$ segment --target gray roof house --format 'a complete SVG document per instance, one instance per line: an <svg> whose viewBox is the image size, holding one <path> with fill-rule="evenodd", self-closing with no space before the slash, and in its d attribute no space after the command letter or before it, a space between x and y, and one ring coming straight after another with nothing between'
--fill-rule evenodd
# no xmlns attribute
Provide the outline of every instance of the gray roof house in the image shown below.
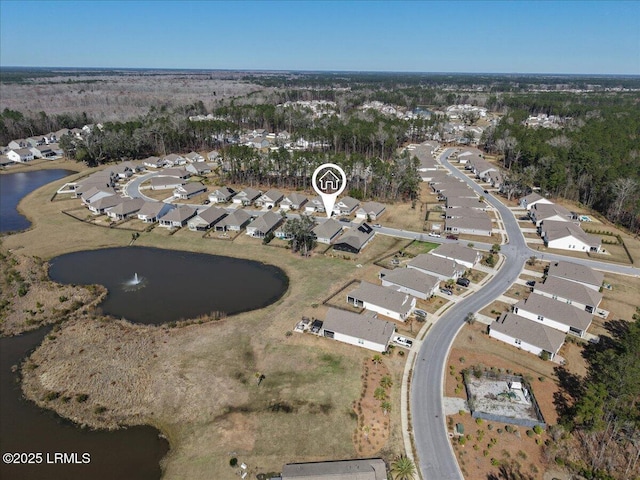
<svg viewBox="0 0 640 480"><path fill-rule="evenodd" d="M194 217L188 221L188 229L194 231L206 231L223 219L227 214L226 210L216 207L210 207L201 211Z"/></svg>
<svg viewBox="0 0 640 480"><path fill-rule="evenodd" d="M592 321L592 314L564 302L551 300L545 296L533 293L525 300L521 300L513 306L514 313L520 316L539 322L566 333L571 333L580 337L583 337Z"/></svg>
<svg viewBox="0 0 640 480"><path fill-rule="evenodd" d="M551 360L557 354L564 342L565 338L565 333L538 322L533 321L510 312L505 312L498 320L491 323L489 327L489 336L539 356L543 352L547 352Z"/></svg>
<svg viewBox="0 0 640 480"><path fill-rule="evenodd" d="M415 269L427 274L428 274L438 277L440 280L445 281L452 278L456 279L462 276L465 271L465 267L456 262L456 261L428 254L419 254L408 263L407 267Z"/></svg>
<svg viewBox="0 0 640 480"><path fill-rule="evenodd" d="M193 151L183 156L190 162L204 162L204 157L196 152Z"/></svg>
<svg viewBox="0 0 640 480"><path fill-rule="evenodd" d="M534 293L540 295L573 305L574 307L583 309L587 312L592 313L597 309L602 300L603 296L600 292L587 287L582 284L556 277L548 277L543 283L537 283L533 289Z"/></svg>
<svg viewBox="0 0 640 480"><path fill-rule="evenodd" d="M375 232L367 223L363 223L356 229L348 229L335 241L334 246L335 250L353 253L358 253L375 237Z"/></svg>
<svg viewBox="0 0 640 480"><path fill-rule="evenodd" d="M173 195L176 198L185 199L189 199L196 195L206 192L206 186L205 186L199 182L191 182L179 186L174 190Z"/></svg>
<svg viewBox="0 0 640 480"><path fill-rule="evenodd" d="M97 199L95 195L90 199L88 206L89 210L96 214L100 214L104 213L106 209L113 207L123 202L124 200L121 196L117 195L113 195L103 196Z"/></svg>
<svg viewBox="0 0 640 480"><path fill-rule="evenodd" d="M351 197L347 196L337 201L332 211L337 215L348 215L352 213L359 205L359 201Z"/></svg>
<svg viewBox="0 0 640 480"><path fill-rule="evenodd" d="M187 162L186 158L176 154L169 154L164 157L165 164L170 166L181 165L185 165Z"/></svg>
<svg viewBox="0 0 640 480"><path fill-rule="evenodd" d="M234 190L226 187L220 187L209 194L208 198L211 203L226 203L230 202L232 198L236 193Z"/></svg>
<svg viewBox="0 0 640 480"><path fill-rule="evenodd" d="M565 261L550 263L547 274L548 277L555 277L579 283L598 292L601 287L604 279L604 274L587 266Z"/></svg>
<svg viewBox="0 0 640 480"><path fill-rule="evenodd" d="M548 204L552 204L552 202L543 197L537 193L533 192L533 193L521 198L519 202L521 208L525 208L526 210L530 210L532 206L537 203Z"/></svg>
<svg viewBox="0 0 640 480"><path fill-rule="evenodd" d="M258 217L246 227L246 234L253 237L262 238L277 228L283 221L282 216L272 211L269 211Z"/></svg>
<svg viewBox="0 0 640 480"><path fill-rule="evenodd" d="M155 156L151 156L144 160L143 163L145 167L157 169L158 168L163 168L166 164L165 160Z"/></svg>
<svg viewBox="0 0 640 480"><path fill-rule="evenodd" d="M192 163L188 164L185 168L189 173L196 175L204 175L211 174L212 170L211 166L206 163L202 162L198 162L196 163Z"/></svg>
<svg viewBox="0 0 640 480"><path fill-rule="evenodd" d="M422 272L416 269L408 268L397 268L393 270L382 269L379 275L383 286L393 288L401 292L409 294L421 299L426 300L432 296L438 291L440 283L440 278Z"/></svg>
<svg viewBox="0 0 640 480"><path fill-rule="evenodd" d="M601 237L584 232L580 226L567 221L544 220L540 227L541 236L546 246L552 248L590 252L600 252L602 245L602 241Z"/></svg>
<svg viewBox="0 0 640 480"><path fill-rule="evenodd" d="M243 189L243 190L233 197L233 203L240 204L246 206L253 204L260 196L261 192L252 188L248 188Z"/></svg>
<svg viewBox="0 0 640 480"><path fill-rule="evenodd" d="M475 217L453 218L449 218L445 220L445 231L449 233L466 234L486 236L491 236L492 228L492 220L487 216L483 217Z"/></svg>
<svg viewBox="0 0 640 480"><path fill-rule="evenodd" d="M563 206L551 203L547 204L538 202L533 205L529 210L529 216L533 222L538 227L540 227L542 222L546 220L550 220L563 221L567 222L576 220L576 215L564 207Z"/></svg>
<svg viewBox="0 0 640 480"><path fill-rule="evenodd" d="M479 198L461 197L447 197L446 202L446 209L465 207L463 208L471 208L479 210L486 211L488 206L485 202L481 202Z"/></svg>
<svg viewBox="0 0 640 480"><path fill-rule="evenodd" d="M155 223L158 219L162 217L171 210L175 208L175 206L161 202L151 201L145 201L141 208L137 213L137 217L141 220L146 223Z"/></svg>
<svg viewBox="0 0 640 480"><path fill-rule="evenodd" d="M482 254L472 248L453 243L443 244L430 252L433 255L452 260L454 260L460 264L468 268L473 268L474 265L482 259Z"/></svg>
<svg viewBox="0 0 640 480"><path fill-rule="evenodd" d="M244 210L238 209L224 218L218 223L215 226L216 231L240 231L249 223L251 219L251 215Z"/></svg>
<svg viewBox="0 0 640 480"><path fill-rule="evenodd" d="M186 183L183 179L171 176L158 176L150 179L151 190L161 190L174 189L177 187Z"/></svg>
<svg viewBox="0 0 640 480"><path fill-rule="evenodd" d="M164 170L160 173L160 175L165 176L170 176L179 178L184 179L186 179L190 177L190 172L185 168L181 167L178 167L174 168L168 168Z"/></svg>
<svg viewBox="0 0 640 480"><path fill-rule="evenodd" d="M123 220L137 213L144 204L146 202L140 198L124 198L124 200L119 204L106 210L107 216L116 220Z"/></svg>
<svg viewBox="0 0 640 480"><path fill-rule="evenodd" d="M386 467L384 461L378 457L373 459L320 462L293 464L288 464L283 466L281 477L282 480L387 480Z"/></svg>
<svg viewBox="0 0 640 480"><path fill-rule="evenodd" d="M365 202L356 212L356 217L358 218L367 219L368 216L371 221L377 220L385 211L386 206L380 203L376 202Z"/></svg>
<svg viewBox="0 0 640 480"><path fill-rule="evenodd" d="M347 293L347 302L356 307L361 307L394 319L400 321L405 321L415 307L416 303L416 299L410 295L388 287L380 286L366 282L362 282L357 288Z"/></svg>
<svg viewBox="0 0 640 480"><path fill-rule="evenodd" d="M305 206L305 212L310 213L318 212L319 213L324 213L325 211L324 204L320 196L316 196L309 201Z"/></svg>
<svg viewBox="0 0 640 480"><path fill-rule="evenodd" d="M308 202L307 196L295 192L285 196L281 203L281 209L286 210L298 210Z"/></svg>
<svg viewBox="0 0 640 480"><path fill-rule="evenodd" d="M388 346L395 331L395 325L391 322L378 319L374 317L371 313L367 314L359 315L355 313L333 308L329 308L322 326L321 335L327 338L331 338L348 344L358 346L379 352L383 352L387 350Z"/></svg>
<svg viewBox="0 0 640 480"><path fill-rule="evenodd" d="M182 205L176 208L175 208L159 219L159 225L165 227L170 228L177 227L181 227L187 224L188 220L195 216L197 212L197 209L193 207L185 205Z"/></svg>
<svg viewBox="0 0 640 480"><path fill-rule="evenodd" d="M334 242L343 229L341 223L333 219L328 219L323 223L319 224L314 227L312 231L316 236L317 242L325 244L330 244Z"/></svg>
<svg viewBox="0 0 640 480"><path fill-rule="evenodd" d="M256 206L260 206L269 208L273 208L283 199L284 195L280 191L275 189L271 189L265 193L260 196L255 202Z"/></svg>

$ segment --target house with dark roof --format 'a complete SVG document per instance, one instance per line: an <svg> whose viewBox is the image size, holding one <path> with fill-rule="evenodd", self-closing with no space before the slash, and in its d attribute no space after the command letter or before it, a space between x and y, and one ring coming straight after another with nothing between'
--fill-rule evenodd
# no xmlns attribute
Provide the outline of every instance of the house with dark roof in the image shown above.
<svg viewBox="0 0 640 480"><path fill-rule="evenodd" d="M360 307L394 319L400 321L405 321L414 309L416 304L416 300L413 296L385 286L380 286L366 282L362 282L357 288L347 293L347 303L356 307Z"/></svg>
<svg viewBox="0 0 640 480"><path fill-rule="evenodd" d="M529 319L533 321L539 322L566 333L570 333L583 338L592 321L592 314L564 302L552 300L550 301L548 297L533 293L525 300L521 300L513 306L513 312L518 315Z"/></svg>
<svg viewBox="0 0 640 480"><path fill-rule="evenodd" d="M504 312L498 320L491 323L489 327L489 336L536 355L541 355L544 351L548 354L551 361L558 352L563 344L565 339L564 333L547 325L522 317L514 313L508 312Z"/></svg>
<svg viewBox="0 0 640 480"><path fill-rule="evenodd" d="M366 223L363 223L355 229L348 229L334 242L334 250L347 252L357 254L375 237L375 232L371 226Z"/></svg>
<svg viewBox="0 0 640 480"><path fill-rule="evenodd" d="M327 219L326 221L315 226L312 231L315 235L318 242L325 244L330 244L334 242L338 237L343 230L342 224L334 219Z"/></svg>
<svg viewBox="0 0 640 480"><path fill-rule="evenodd" d="M439 288L440 282L439 278L422 272L416 269L406 268L397 268L393 270L382 269L378 275L381 280L382 286L392 288L399 291L421 299L426 300L435 295Z"/></svg>
<svg viewBox="0 0 640 480"><path fill-rule="evenodd" d="M378 352L382 352L386 351L395 331L395 325L391 322L382 320L375 318L371 312L360 315L347 311L333 308L329 308L325 317L320 334L325 337Z"/></svg>

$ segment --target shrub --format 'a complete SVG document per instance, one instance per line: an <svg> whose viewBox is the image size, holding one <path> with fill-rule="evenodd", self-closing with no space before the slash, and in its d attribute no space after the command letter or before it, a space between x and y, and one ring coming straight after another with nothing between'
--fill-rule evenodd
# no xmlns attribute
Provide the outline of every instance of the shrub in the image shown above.
<svg viewBox="0 0 640 480"><path fill-rule="evenodd" d="M76 397L76 401L79 403L83 403L87 401L89 397L89 395L84 393L82 394L77 394Z"/></svg>
<svg viewBox="0 0 640 480"><path fill-rule="evenodd" d="M526 429L526 435L531 438L532 437L535 435L533 430L528 429L527 431Z"/></svg>
<svg viewBox="0 0 640 480"><path fill-rule="evenodd" d="M95 408L94 411L95 414L99 414L103 413L107 411L107 407L101 406L99 406Z"/></svg>
<svg viewBox="0 0 640 480"><path fill-rule="evenodd" d="M493 431L493 426L492 424L488 424L487 427L487 429L491 431L492 429Z"/></svg>
<svg viewBox="0 0 640 480"><path fill-rule="evenodd" d="M51 401L56 400L59 396L59 394L60 393L51 391L46 394L44 398L45 401Z"/></svg>
<svg viewBox="0 0 640 480"><path fill-rule="evenodd" d="M462 436L458 438L458 443L462 446L464 446L466 442L466 438Z"/></svg>
<svg viewBox="0 0 640 480"><path fill-rule="evenodd" d="M229 464L231 467L235 467L237 465L238 461L236 457L232 457L229 462Z"/></svg>
<svg viewBox="0 0 640 480"><path fill-rule="evenodd" d="M533 427L533 431L537 434L539 435L543 432L543 428L539 425L536 425Z"/></svg>
<svg viewBox="0 0 640 480"><path fill-rule="evenodd" d="M475 419L476 424L481 425L483 422L484 421L480 418L476 418L476 421Z"/></svg>
<svg viewBox="0 0 640 480"><path fill-rule="evenodd" d="M495 458L491 458L491 465L494 466L499 466L501 464L500 460L499 460Z"/></svg>

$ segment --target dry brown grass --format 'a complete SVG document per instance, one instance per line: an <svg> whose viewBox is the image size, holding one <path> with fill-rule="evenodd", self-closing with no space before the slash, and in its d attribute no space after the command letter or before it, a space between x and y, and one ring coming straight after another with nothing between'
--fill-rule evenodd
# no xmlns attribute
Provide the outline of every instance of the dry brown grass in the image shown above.
<svg viewBox="0 0 640 480"><path fill-rule="evenodd" d="M231 451L253 469L278 472L284 462L356 457L352 436L356 425L351 416L353 401L359 397L362 360L371 354L361 349L311 335L285 335L303 315L324 316L318 304L331 292L352 278L371 278L380 268L370 263L389 251L403 248L407 241L382 236L376 237L363 253L350 260L317 254L304 259L283 249L263 246L260 241L241 234L234 242L204 240L201 234L182 229L170 236L165 228L142 233L135 244L247 258L266 262L282 268L290 278L290 289L277 303L261 310L245 313L220 321L169 329L87 318L65 324L33 354L38 369L25 369L26 391L32 399L82 423L104 426L146 423L156 426L168 437L172 448L164 463L166 478L236 478L228 463ZM56 184L35 191L20 204L35 224L31 230L4 238L5 246L23 255L37 255L48 258L71 251L129 244L131 232L91 226L61 214L61 210L76 207L78 200L48 201ZM391 412L391 436L380 454L388 460L403 451L398 407ZM395 383L399 385L405 357L386 358ZM88 394L86 403L62 400L80 394ZM58 399L47 402L42 399L48 391L60 392ZM259 388L253 374L262 372L266 376ZM399 405L399 391L393 391L394 405ZM96 407L106 407L106 411L96 414Z"/></svg>

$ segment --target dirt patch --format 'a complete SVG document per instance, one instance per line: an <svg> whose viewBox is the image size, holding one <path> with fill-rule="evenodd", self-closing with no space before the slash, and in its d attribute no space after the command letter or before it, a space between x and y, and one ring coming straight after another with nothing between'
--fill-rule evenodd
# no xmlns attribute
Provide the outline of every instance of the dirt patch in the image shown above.
<svg viewBox="0 0 640 480"><path fill-rule="evenodd" d="M499 301L495 301L483 308L479 313L492 318L496 318L502 314L503 312L507 312L511 311L511 305L504 302Z"/></svg>
<svg viewBox="0 0 640 480"><path fill-rule="evenodd" d="M389 392L393 384L388 367L382 363L381 356L378 355L364 361L363 368L362 385L363 389L359 398L353 405L358 418L358 426L353 435L353 441L358 455L364 458L372 456L381 450L389 437L390 427L390 412L393 407L389 399Z"/></svg>

